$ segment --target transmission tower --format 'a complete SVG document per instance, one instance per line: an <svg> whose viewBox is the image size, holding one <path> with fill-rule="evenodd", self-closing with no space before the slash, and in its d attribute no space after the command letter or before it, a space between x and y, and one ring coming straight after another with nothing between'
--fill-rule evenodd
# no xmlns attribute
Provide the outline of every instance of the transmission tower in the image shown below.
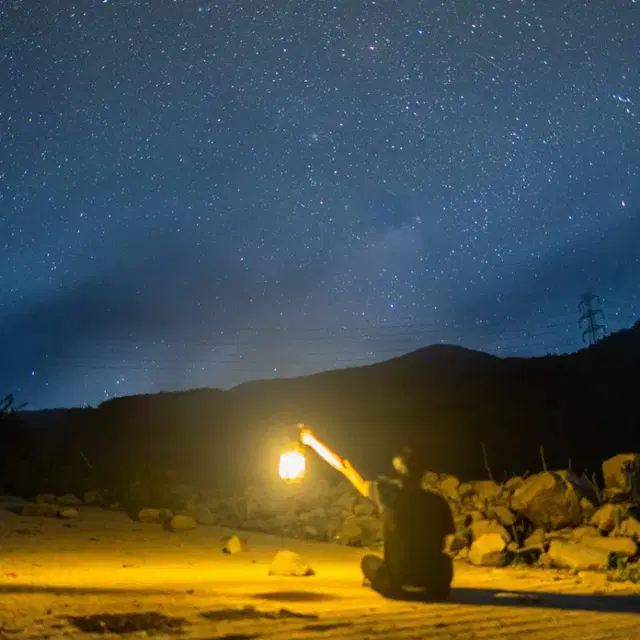
<svg viewBox="0 0 640 640"><path fill-rule="evenodd" d="M581 314L578 324L580 329L583 329L582 336L582 340L590 346L595 344L605 337L606 333L606 328L604 324L599 324L597 320L599 315L605 321L605 316L603 310L594 305L601 304L600 297L590 292L582 294L578 307L578 310Z"/></svg>

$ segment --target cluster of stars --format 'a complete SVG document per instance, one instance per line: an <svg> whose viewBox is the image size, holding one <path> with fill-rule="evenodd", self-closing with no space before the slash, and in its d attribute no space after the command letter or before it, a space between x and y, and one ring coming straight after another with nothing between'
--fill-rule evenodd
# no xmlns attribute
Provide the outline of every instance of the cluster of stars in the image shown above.
<svg viewBox="0 0 640 640"><path fill-rule="evenodd" d="M589 2L541 4L503 0L482 7L470 2L337 3L325 2L178 0L164 3L136 0L43 3L15 0L0 7L0 58L6 87L0 94L3 149L0 158L0 242L5 268L0 271L0 322L11 349L0 375L2 385L35 405L96 403L106 396L194 386L228 386L252 377L300 374L377 360L443 340L500 353L535 354L580 347L574 316L575 301L584 288L595 288L609 303L614 330L632 322L638 297L638 250L629 239L638 228L640 159L639 62L634 48L640 20L636 2L618 3L615 10Z"/></svg>

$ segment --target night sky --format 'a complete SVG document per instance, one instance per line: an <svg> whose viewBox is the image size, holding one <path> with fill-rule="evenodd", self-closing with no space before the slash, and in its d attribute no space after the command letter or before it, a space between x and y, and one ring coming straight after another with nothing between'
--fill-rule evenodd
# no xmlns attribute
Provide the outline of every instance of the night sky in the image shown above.
<svg viewBox="0 0 640 640"><path fill-rule="evenodd" d="M587 1L325 0L3 0L0 4L0 338L0 395L11 392L32 407L95 405L111 396L205 386L228 387L251 378L294 375L379 361L441 340L504 355L532 355L580 349L578 297L588 289L601 296L609 332L632 325L640 308L640 0Z"/></svg>

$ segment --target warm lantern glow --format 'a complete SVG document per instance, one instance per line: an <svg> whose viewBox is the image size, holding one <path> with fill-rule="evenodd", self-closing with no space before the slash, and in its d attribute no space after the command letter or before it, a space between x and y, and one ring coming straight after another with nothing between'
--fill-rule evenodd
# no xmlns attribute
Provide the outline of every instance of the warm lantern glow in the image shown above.
<svg viewBox="0 0 640 640"><path fill-rule="evenodd" d="M298 482L303 479L306 469L306 462L304 454L300 446L296 445L289 450L282 453L280 457L279 470L280 477L287 482L292 483Z"/></svg>

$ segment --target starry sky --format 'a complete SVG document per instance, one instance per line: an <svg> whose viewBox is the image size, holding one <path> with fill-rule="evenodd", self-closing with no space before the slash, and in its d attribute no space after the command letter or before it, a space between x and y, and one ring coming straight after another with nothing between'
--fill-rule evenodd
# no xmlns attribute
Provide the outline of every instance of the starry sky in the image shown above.
<svg viewBox="0 0 640 640"><path fill-rule="evenodd" d="M253 378L295 375L380 361L432 343L449 342L504 355L536 355L580 349L578 296L589 289L599 295L609 332L630 326L639 316L640 281L640 0L521 0L346 0L2 0L0 7L0 333L0 394L12 392L32 408L95 405L111 396L208 386L228 387Z"/></svg>

